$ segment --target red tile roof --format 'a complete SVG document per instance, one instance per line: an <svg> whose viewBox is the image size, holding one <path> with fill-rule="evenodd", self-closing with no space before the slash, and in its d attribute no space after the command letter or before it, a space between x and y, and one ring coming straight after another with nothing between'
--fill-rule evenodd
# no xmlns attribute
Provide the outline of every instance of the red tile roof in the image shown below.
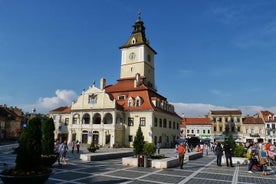
<svg viewBox="0 0 276 184"><path fill-rule="evenodd" d="M159 99L161 103L162 101L168 104L167 99L156 92L153 89L149 88L144 84L143 83L137 87L134 86L134 82L135 78L126 78L124 79L119 79L117 83L113 85L107 86L106 85L105 91L113 96L114 99L116 99L117 105L121 107L126 111L146 111L151 110L169 113L179 117L175 112L172 113L161 108L155 107L151 100L154 99ZM128 106L128 101L130 97L132 97L134 101L137 96L138 98L138 96L142 99L143 103L139 106ZM118 100L120 95L121 96L124 95L127 97L124 99Z"/></svg>
<svg viewBox="0 0 276 184"><path fill-rule="evenodd" d="M70 113L71 111L71 106L67 106L63 107L59 107L55 109L50 111L52 113Z"/></svg>
<svg viewBox="0 0 276 184"><path fill-rule="evenodd" d="M275 122L276 120L274 117L274 113L273 113L269 111L260 111L260 113L261 113L263 118L265 122L273 122L271 121Z"/></svg>
<svg viewBox="0 0 276 184"><path fill-rule="evenodd" d="M212 110L210 111L211 115L236 115L237 114L242 115L242 114L241 110Z"/></svg>
<svg viewBox="0 0 276 184"><path fill-rule="evenodd" d="M251 116L249 116L244 118L243 119L243 124L264 124L264 120L263 122L262 118L255 118Z"/></svg>
<svg viewBox="0 0 276 184"><path fill-rule="evenodd" d="M183 118L182 121L181 125L185 125L183 126L188 125L212 125L210 119L208 118Z"/></svg>

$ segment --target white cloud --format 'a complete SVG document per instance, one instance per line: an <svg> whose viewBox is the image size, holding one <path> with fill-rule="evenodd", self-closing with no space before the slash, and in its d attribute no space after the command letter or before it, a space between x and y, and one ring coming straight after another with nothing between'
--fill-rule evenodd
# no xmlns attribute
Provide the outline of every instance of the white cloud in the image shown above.
<svg viewBox="0 0 276 184"><path fill-rule="evenodd" d="M29 112L31 112L34 107L37 111L37 113L48 113L49 111L62 106L67 106L71 105L72 101L76 99L77 98L77 94L73 91L72 90L68 90L62 89L64 90L57 89L55 93L55 96L51 97L41 97L35 104L31 105L26 105L23 107L24 111Z"/></svg>
<svg viewBox="0 0 276 184"><path fill-rule="evenodd" d="M208 114L209 110L229 110L231 109L240 110L242 111L242 115L245 116L249 115L251 116L263 110L267 110L271 112L276 113L276 106L272 107L252 106L241 106L233 107L219 106L210 104L192 103L171 103L174 105L176 113L181 116L183 115L187 117L203 117Z"/></svg>
<svg viewBox="0 0 276 184"><path fill-rule="evenodd" d="M215 89L209 91L211 92L211 93L217 96L224 97L230 96L231 95L223 92L223 91Z"/></svg>

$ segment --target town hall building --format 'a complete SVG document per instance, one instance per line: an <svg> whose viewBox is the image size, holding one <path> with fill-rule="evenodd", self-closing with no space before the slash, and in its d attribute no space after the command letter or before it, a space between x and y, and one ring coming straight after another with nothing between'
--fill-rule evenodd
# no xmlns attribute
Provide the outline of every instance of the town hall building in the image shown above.
<svg viewBox="0 0 276 184"><path fill-rule="evenodd" d="M141 127L146 142L155 143L160 142L163 147L170 147L180 135L180 125L182 118L176 114L173 105L168 102L166 98L157 92L155 81L155 55L158 53L150 46L147 38L143 21L139 14L138 18L133 26L133 30L129 38L125 44L120 47L121 53L121 60L120 77L115 84L107 85L106 79L101 78L99 88L92 84L87 90L83 90L82 94L73 102L71 106L57 108L49 112L49 116L54 119L56 129L55 134L56 138L67 140L69 144L73 140L79 140L80 142L89 144L92 142L97 145L104 147L132 147L133 141L139 126Z"/></svg>

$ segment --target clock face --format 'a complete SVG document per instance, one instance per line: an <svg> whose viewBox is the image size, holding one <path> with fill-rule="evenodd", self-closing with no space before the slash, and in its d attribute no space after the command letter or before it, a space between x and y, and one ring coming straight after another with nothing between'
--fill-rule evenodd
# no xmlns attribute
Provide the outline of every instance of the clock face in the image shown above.
<svg viewBox="0 0 276 184"><path fill-rule="evenodd" d="M134 52L131 52L129 55L129 59L133 60L133 58L134 60L136 56Z"/></svg>

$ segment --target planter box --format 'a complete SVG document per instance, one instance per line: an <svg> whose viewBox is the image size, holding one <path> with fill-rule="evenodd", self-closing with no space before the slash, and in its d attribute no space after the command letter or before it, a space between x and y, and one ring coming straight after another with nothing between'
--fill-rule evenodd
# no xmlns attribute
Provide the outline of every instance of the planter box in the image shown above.
<svg viewBox="0 0 276 184"><path fill-rule="evenodd" d="M95 152L97 153L92 153L80 154L80 159L84 161L97 161L110 159L121 158L126 156L130 156L133 155L133 151L124 151L120 152L111 152L99 153Z"/></svg>
<svg viewBox="0 0 276 184"><path fill-rule="evenodd" d="M169 168L176 167L179 165L177 157L167 157L169 158L159 159L148 159L147 164L147 166L154 168ZM138 167L138 158L134 157L126 157L122 158L122 164L126 166L131 166ZM186 161L195 159L200 158L204 155L203 154L199 152L192 152L194 153L189 153L185 155L184 162Z"/></svg>
<svg viewBox="0 0 276 184"><path fill-rule="evenodd" d="M249 160L247 158L241 157L232 157L232 163L235 164L239 164L237 163L241 164L244 163L245 160ZM226 161L225 154L222 158L222 164L226 164Z"/></svg>

